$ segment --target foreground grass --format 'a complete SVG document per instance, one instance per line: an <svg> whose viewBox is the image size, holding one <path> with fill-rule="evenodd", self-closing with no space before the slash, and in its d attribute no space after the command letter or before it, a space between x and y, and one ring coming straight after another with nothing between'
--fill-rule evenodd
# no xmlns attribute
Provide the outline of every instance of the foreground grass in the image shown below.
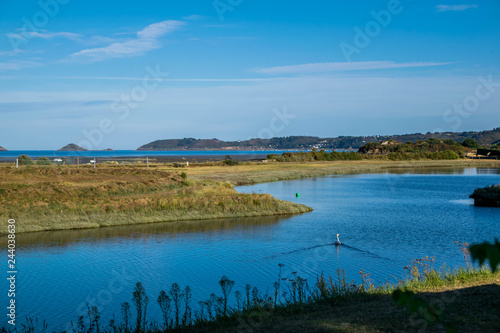
<svg viewBox="0 0 500 333"><path fill-rule="evenodd" d="M302 304L297 302L272 308L257 307L231 317L219 319L209 324L187 328L182 332L336 332L444 332L444 323L428 322L418 313L411 314L407 308L398 307L390 295L398 288L414 292L434 307L447 323L456 328L458 332L498 332L500 328L500 273L494 274L485 268L472 270L440 271L433 270L428 272L429 276L401 280L398 284L375 287L365 283L361 285L343 280L343 275L339 272L339 277L325 281L320 277L316 283L313 300Z"/></svg>
<svg viewBox="0 0 500 333"><path fill-rule="evenodd" d="M79 167L34 166L17 169L9 167L0 167L0 217L6 226L8 219L16 219L16 232L92 228L105 226L201 219L278 215L304 213L313 210L306 206L289 202L278 200L267 194L243 194L236 192L231 184L206 180L191 180L183 173L178 170L174 171L147 170L139 167L101 167L94 170L92 167ZM6 233L8 228L2 228L1 233Z"/></svg>
<svg viewBox="0 0 500 333"><path fill-rule="evenodd" d="M500 160L473 160L465 159L463 160L430 160L408 161L380 161L374 160L352 161L285 163L276 162L262 163L243 163L239 165L231 166L225 166L221 164L216 164L209 166L197 166L194 164L182 169L189 174L190 178L200 180L211 180L228 182L234 185L247 185L260 183L329 175L338 175L375 172L385 172L389 171L394 172L400 171L405 172L416 169L434 169L445 170L451 168L481 167L500 168ZM160 166L159 168L164 170L173 171L176 169L166 166Z"/></svg>

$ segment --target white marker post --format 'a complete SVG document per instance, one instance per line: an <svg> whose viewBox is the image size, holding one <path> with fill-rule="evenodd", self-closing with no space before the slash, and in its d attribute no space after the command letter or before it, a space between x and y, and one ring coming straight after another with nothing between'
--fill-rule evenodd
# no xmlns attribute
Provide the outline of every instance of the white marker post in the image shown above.
<svg viewBox="0 0 500 333"><path fill-rule="evenodd" d="M16 159L16 168L20 167L19 166L19 161L20 160Z"/></svg>

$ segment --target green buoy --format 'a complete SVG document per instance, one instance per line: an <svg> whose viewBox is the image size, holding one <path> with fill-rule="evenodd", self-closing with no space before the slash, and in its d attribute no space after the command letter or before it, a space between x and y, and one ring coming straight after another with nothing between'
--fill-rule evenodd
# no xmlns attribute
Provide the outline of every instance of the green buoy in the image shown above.
<svg viewBox="0 0 500 333"><path fill-rule="evenodd" d="M297 198L300 197L300 193L296 193L296 196Z"/></svg>

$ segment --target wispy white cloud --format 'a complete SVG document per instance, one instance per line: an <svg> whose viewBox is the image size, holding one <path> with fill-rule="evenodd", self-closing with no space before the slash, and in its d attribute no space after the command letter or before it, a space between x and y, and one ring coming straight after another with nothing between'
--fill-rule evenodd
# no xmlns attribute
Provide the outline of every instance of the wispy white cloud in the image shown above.
<svg viewBox="0 0 500 333"><path fill-rule="evenodd" d="M284 66L265 68L257 68L252 70L255 72L272 75L297 74L318 73L344 71L367 70L383 69L402 68L422 67L439 66L451 64L453 63L449 62L444 63L426 62L397 63L390 61L369 61L367 62L346 62L324 63L314 63L298 65Z"/></svg>
<svg viewBox="0 0 500 333"><path fill-rule="evenodd" d="M81 40L81 35L75 33L67 32L50 32L45 30L35 31L18 30L16 33L7 33L6 36L12 39L28 40L29 39L38 38L47 40L60 37L65 38L72 40Z"/></svg>
<svg viewBox="0 0 500 333"><path fill-rule="evenodd" d="M149 51L161 48L162 44L160 38L179 29L185 22L180 21L168 20L152 24L137 33L136 38L121 42L116 42L101 48L86 49L75 53L69 56L71 61L84 62L97 62L112 58L117 58L141 55Z"/></svg>
<svg viewBox="0 0 500 333"><path fill-rule="evenodd" d="M1 62L0 63L0 71L11 70L17 70L26 68L30 68L42 66L42 64L36 62L30 61L23 61L17 60L19 61Z"/></svg>
<svg viewBox="0 0 500 333"><path fill-rule="evenodd" d="M473 4L469 4L471 5L437 5L436 8L438 12L453 11L463 11L468 9L477 8L480 6Z"/></svg>
<svg viewBox="0 0 500 333"><path fill-rule="evenodd" d="M28 35L33 38L40 38L48 40L48 39L52 39L57 37L68 38L66 39L76 40L80 40L81 36L81 35L75 33L67 32L28 32Z"/></svg>

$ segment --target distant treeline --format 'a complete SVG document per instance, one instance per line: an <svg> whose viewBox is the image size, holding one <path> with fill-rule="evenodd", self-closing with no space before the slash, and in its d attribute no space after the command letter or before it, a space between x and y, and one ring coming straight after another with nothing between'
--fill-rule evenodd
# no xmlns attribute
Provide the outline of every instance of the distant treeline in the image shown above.
<svg viewBox="0 0 500 333"><path fill-rule="evenodd" d="M451 140L443 140L432 138L424 141L419 139L416 143L411 142L403 143L390 140L383 141L378 143L374 142L367 143L360 148L358 152L342 152L319 150L314 149L310 152L286 152L281 155L275 154L268 155L268 159L281 162L331 161L362 160L370 159L385 160L419 160L423 159L440 160L449 160L465 158L467 152L471 151L471 148L463 146L473 142L469 142L461 144Z"/></svg>
<svg viewBox="0 0 500 333"><path fill-rule="evenodd" d="M378 136L341 136L333 138L322 138L310 136L300 136L278 137L267 139L253 139L237 141L224 141L216 139L200 139L188 138L180 139L158 140L142 146L137 150L193 150L216 149L277 149L281 150L292 149L298 149L309 150L314 148L319 149L357 149L369 142L376 142L390 140L401 142L416 142L420 140L427 140L431 138L435 138L446 141L450 140L458 142L463 142L467 139L472 139L482 146L492 148L496 145L500 145L500 127L489 131L456 133L454 132L432 133L421 134L421 133L400 135Z"/></svg>

